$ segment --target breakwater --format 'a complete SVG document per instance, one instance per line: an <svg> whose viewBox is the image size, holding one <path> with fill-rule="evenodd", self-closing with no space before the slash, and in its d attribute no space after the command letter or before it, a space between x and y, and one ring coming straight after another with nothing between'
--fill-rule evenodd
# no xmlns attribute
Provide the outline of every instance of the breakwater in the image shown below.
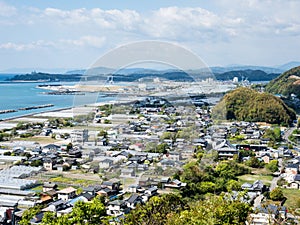
<svg viewBox="0 0 300 225"><path fill-rule="evenodd" d="M43 105L33 106L21 108L17 109L19 110L13 109L0 110L0 114L4 114L18 112L20 110L31 110L45 108L52 107L55 105L51 104L47 104Z"/></svg>

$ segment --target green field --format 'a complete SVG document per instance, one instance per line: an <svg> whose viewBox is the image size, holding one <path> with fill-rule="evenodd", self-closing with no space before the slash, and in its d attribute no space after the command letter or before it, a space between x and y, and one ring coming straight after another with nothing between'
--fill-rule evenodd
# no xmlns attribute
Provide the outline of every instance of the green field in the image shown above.
<svg viewBox="0 0 300 225"><path fill-rule="evenodd" d="M297 204L298 200L300 203L300 190L296 189L282 189L283 191L284 196L287 198L286 202L284 204L288 209L289 211L293 211L297 208L299 208L299 205Z"/></svg>
<svg viewBox="0 0 300 225"><path fill-rule="evenodd" d="M252 183L257 180L261 180L265 185L270 185L273 178L271 175L267 175L253 174L245 174L247 175L238 176L238 180L242 183L248 182L246 183Z"/></svg>

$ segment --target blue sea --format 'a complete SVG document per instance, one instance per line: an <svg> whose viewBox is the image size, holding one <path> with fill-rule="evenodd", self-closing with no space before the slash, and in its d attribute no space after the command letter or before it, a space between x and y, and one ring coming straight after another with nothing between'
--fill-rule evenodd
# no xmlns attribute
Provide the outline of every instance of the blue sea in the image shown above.
<svg viewBox="0 0 300 225"><path fill-rule="evenodd" d="M38 85L45 83L31 82L6 82L5 80L13 75L0 75L0 110L18 110L17 112L8 113L4 114L0 114L0 120L5 119L17 117L30 114L42 112L70 107L74 106L74 95L48 95L41 93L48 91L41 89L37 88ZM27 107L45 105L47 104L53 104L53 107L28 110L19 110L18 109ZM113 99L112 97L101 96L101 99L99 96L97 102L109 101ZM46 83L47 84L54 84L71 85L76 84L71 82L64 83L60 83L57 82L53 83Z"/></svg>

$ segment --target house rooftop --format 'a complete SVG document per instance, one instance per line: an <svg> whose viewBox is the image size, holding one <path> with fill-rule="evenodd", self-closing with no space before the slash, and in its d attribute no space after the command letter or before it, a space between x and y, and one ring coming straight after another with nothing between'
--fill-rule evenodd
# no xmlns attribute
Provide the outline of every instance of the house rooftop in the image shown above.
<svg viewBox="0 0 300 225"><path fill-rule="evenodd" d="M73 192L77 190L76 189L72 187L67 187L67 188L57 191L58 194L68 194Z"/></svg>

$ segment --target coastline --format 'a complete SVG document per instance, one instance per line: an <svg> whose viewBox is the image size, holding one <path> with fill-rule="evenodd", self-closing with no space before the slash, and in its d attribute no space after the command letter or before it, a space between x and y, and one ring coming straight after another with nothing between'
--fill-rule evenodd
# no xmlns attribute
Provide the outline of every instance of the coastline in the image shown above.
<svg viewBox="0 0 300 225"><path fill-rule="evenodd" d="M24 115L9 117L11 118L0 119L0 123L3 122L7 122L13 120L20 119L18 118L30 117L40 114L55 112L59 112L60 111L73 109L73 107L66 107L64 108L55 109L39 112L35 112Z"/></svg>

